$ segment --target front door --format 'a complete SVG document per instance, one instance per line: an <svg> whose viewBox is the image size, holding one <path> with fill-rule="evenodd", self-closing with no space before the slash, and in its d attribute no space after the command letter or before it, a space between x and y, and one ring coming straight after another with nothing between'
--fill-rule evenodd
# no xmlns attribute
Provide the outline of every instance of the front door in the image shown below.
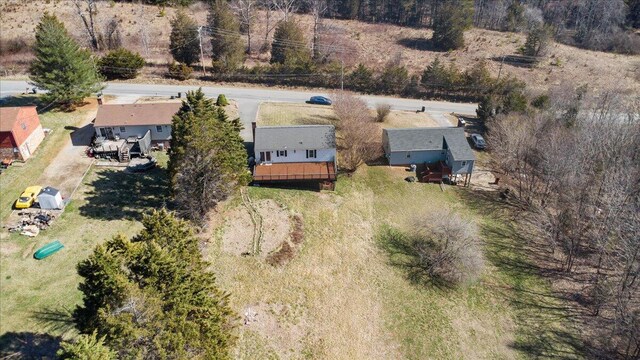
<svg viewBox="0 0 640 360"><path fill-rule="evenodd" d="M260 156L262 161L267 162L271 162L271 152L267 151L268 152L260 152Z"/></svg>
<svg viewBox="0 0 640 360"><path fill-rule="evenodd" d="M113 132L112 128L106 128L106 137L110 139L113 139Z"/></svg>
<svg viewBox="0 0 640 360"><path fill-rule="evenodd" d="M100 133L101 137L106 137L107 135L105 128L100 128L99 131L100 129Z"/></svg>

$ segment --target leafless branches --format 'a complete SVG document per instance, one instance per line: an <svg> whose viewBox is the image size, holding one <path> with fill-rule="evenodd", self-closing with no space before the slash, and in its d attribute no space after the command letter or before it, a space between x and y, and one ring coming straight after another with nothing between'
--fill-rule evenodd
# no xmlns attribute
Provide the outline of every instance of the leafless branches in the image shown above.
<svg viewBox="0 0 640 360"><path fill-rule="evenodd" d="M75 6L78 14L82 20L85 28L88 34L91 45L94 50L100 50L100 46L97 34L95 30L95 20L94 18L97 13L96 0L72 0Z"/></svg>
<svg viewBox="0 0 640 360"><path fill-rule="evenodd" d="M337 92L332 95L333 105L338 121L336 127L338 131L338 141L339 163L340 167L348 171L354 171L363 163L377 159L382 154L382 146L380 140L380 130L377 125L366 104L363 100L350 93L344 92Z"/></svg>

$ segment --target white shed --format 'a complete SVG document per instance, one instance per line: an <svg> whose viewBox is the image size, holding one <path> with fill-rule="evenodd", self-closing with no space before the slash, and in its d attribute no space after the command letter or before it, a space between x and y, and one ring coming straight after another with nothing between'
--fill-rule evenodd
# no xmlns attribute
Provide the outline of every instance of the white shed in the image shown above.
<svg viewBox="0 0 640 360"><path fill-rule="evenodd" d="M41 208L47 210L57 209L61 209L65 206L60 191L52 187L45 187L38 196L38 201Z"/></svg>

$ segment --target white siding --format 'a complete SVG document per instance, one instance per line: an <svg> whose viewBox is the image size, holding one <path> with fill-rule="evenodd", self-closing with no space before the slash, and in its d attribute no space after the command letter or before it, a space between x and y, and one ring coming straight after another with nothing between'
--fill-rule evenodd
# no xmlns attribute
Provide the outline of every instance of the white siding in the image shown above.
<svg viewBox="0 0 640 360"><path fill-rule="evenodd" d="M463 174L472 173L474 162L473 160L459 161L454 161L452 156L451 151L447 151L447 157L446 162L449 167L451 167L453 174Z"/></svg>
<svg viewBox="0 0 640 360"><path fill-rule="evenodd" d="M316 158L306 158L306 150L287 150L287 156L277 156L276 150L269 150L259 149L255 149L256 162L260 163L266 160L261 159L261 152L271 152L271 163L303 162L335 162L336 154L336 149L316 149Z"/></svg>
<svg viewBox="0 0 640 360"><path fill-rule="evenodd" d="M151 132L151 141L167 141L171 139L171 125L140 125L138 126L123 126L125 131L123 133L120 126L115 126L111 127L114 136L118 136L121 138L126 138L131 136L135 136L139 138L143 137L149 129ZM96 127L95 130L97 136L102 136L100 132L101 127ZM162 130L161 132L157 131L157 126L161 126ZM108 127L104 127L105 129Z"/></svg>

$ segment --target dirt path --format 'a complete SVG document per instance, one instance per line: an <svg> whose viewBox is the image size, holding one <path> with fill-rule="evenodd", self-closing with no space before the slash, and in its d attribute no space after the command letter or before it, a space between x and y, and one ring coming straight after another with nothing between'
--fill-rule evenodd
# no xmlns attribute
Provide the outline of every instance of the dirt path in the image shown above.
<svg viewBox="0 0 640 360"><path fill-rule="evenodd" d="M82 178L93 160L86 155L85 150L90 144L93 133L93 126L91 122L95 117L97 110L92 110L87 113L85 118L79 126L71 134L57 155L42 173L38 180L38 184L45 186L52 186L61 190L64 197L68 198Z"/></svg>

